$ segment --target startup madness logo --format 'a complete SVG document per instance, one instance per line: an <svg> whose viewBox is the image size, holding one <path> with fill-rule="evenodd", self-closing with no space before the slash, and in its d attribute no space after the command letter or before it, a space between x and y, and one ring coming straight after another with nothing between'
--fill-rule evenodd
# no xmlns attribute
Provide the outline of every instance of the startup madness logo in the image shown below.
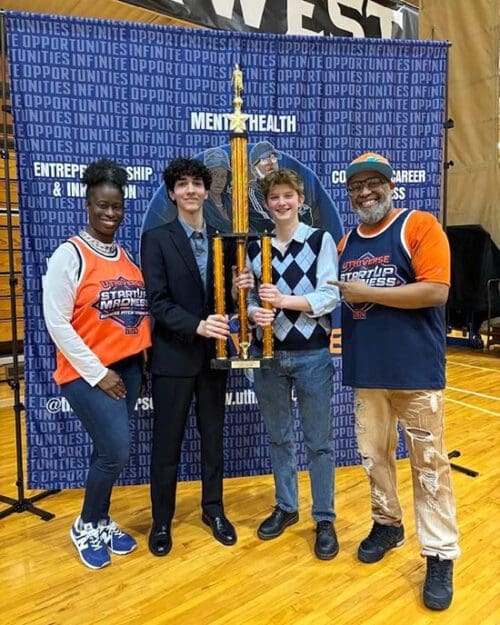
<svg viewBox="0 0 500 625"><path fill-rule="evenodd" d="M341 270L341 281L347 281L361 279L370 286L377 287L392 287L399 286L407 282L397 273L397 266L390 262L390 255L375 256L368 251L358 259L345 261L342 265ZM367 311L375 305L372 303L366 303L352 304L344 302L352 312L354 319L365 319Z"/></svg>
<svg viewBox="0 0 500 625"><path fill-rule="evenodd" d="M120 277L114 280L109 280L101 281L102 290L99 295L99 299L92 305L98 311L100 320L111 319L124 327L126 334L137 334L139 325L148 316L148 308L145 289L141 282L127 279Z"/></svg>

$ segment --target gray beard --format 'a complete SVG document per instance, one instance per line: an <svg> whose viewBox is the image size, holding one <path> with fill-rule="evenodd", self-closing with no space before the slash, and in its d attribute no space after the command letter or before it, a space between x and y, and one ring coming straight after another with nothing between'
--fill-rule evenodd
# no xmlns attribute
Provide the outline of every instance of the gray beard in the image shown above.
<svg viewBox="0 0 500 625"><path fill-rule="evenodd" d="M374 225L380 222L392 209L392 197L388 196L386 200L375 205L368 209L354 208L355 213L357 214L360 222L369 225Z"/></svg>

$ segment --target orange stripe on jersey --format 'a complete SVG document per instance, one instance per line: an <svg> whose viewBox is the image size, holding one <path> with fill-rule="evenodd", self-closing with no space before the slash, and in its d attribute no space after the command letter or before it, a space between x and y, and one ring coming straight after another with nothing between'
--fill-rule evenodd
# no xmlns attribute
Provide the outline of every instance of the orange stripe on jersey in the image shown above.
<svg viewBox="0 0 500 625"><path fill-rule="evenodd" d="M411 260L415 273L416 281L424 281L442 283L450 287L450 250L448 240L440 224L432 214L424 211L413 211L408 218L405 227L405 241L411 256Z"/></svg>

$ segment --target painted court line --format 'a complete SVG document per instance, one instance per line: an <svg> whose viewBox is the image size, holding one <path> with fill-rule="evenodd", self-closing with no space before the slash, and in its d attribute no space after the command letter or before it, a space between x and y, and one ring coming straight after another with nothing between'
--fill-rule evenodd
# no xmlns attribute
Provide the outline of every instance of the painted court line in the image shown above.
<svg viewBox="0 0 500 625"><path fill-rule="evenodd" d="M491 371L496 373L500 373L499 369L485 367L474 365L470 365L451 360L448 357L447 362L447 364L451 364L462 367L478 369L486 371Z"/></svg>
<svg viewBox="0 0 500 625"><path fill-rule="evenodd" d="M500 413L492 411L482 408L463 402L446 397L445 401L460 405L471 409L475 411L478 411L486 413L491 415L500 417Z"/></svg>
<svg viewBox="0 0 500 625"><path fill-rule="evenodd" d="M486 394L469 390L450 386L447 386L446 389L471 395L496 401L500 401L500 397Z"/></svg>

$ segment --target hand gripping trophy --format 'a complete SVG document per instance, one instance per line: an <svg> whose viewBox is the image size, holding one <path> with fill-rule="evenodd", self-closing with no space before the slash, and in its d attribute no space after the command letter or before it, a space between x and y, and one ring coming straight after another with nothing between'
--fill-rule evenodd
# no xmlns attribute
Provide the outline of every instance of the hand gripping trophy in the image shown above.
<svg viewBox="0 0 500 625"><path fill-rule="evenodd" d="M238 273L245 269L247 241L251 238L260 238L262 258L262 282L272 283L271 235L267 233L257 234L249 234L248 202L248 173L247 150L248 137L246 129L247 114L242 113L243 73L237 63L232 74L232 84L234 92L233 102L234 112L227 115L230 121L230 135L232 183L232 234L216 234L213 238L213 260L215 303L215 313L226 315L225 300L223 238L235 238L237 266ZM212 360L212 367L220 369L255 368L268 366L274 357L272 325L263 328L263 358L253 358L249 356L250 340L247 312L247 289L238 289L239 344L237 357L228 358L226 340L216 340L216 358ZM271 303L263 302L263 306L272 308Z"/></svg>

